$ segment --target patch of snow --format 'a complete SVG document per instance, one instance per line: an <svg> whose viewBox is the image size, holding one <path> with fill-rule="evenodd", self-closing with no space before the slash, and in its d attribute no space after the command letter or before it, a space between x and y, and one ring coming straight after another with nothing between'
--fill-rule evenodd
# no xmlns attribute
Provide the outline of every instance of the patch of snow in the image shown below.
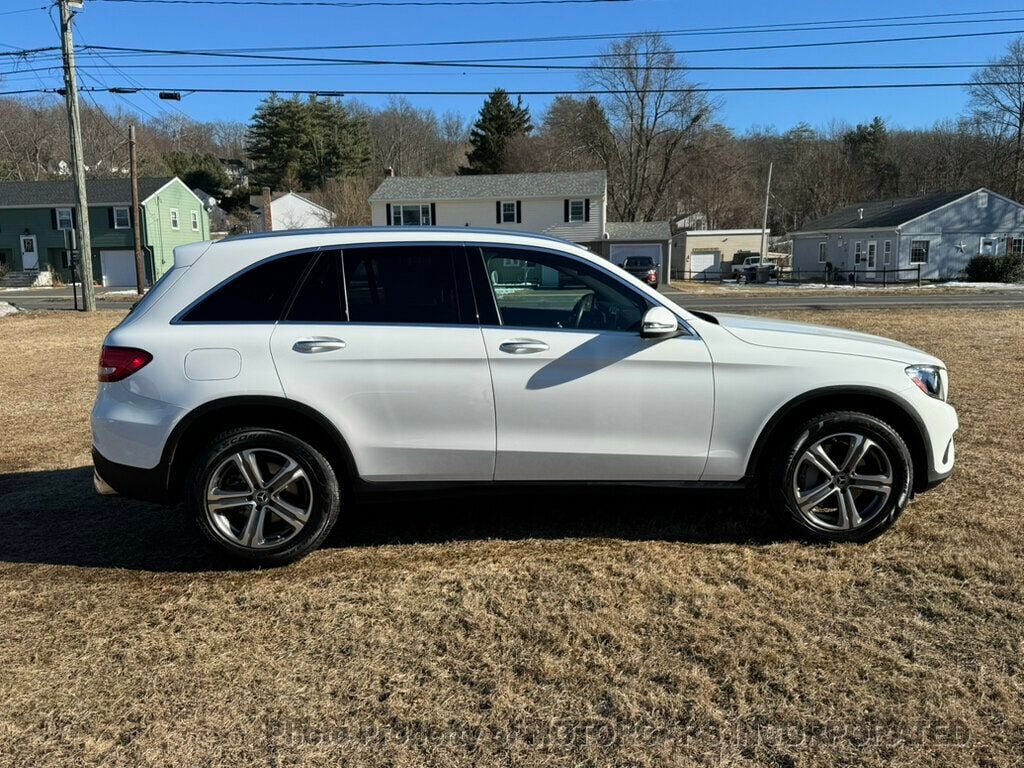
<svg viewBox="0 0 1024 768"><path fill-rule="evenodd" d="M1009 290L1024 290L1024 283L977 282L957 281L952 281L941 284L942 287L963 288Z"/></svg>
<svg viewBox="0 0 1024 768"><path fill-rule="evenodd" d="M18 312L19 310L14 306L9 303L5 302L0 302L0 317L7 316Z"/></svg>
<svg viewBox="0 0 1024 768"><path fill-rule="evenodd" d="M108 290L103 292L102 295L106 296L123 295L137 295L137 291L134 289L125 289L123 290Z"/></svg>

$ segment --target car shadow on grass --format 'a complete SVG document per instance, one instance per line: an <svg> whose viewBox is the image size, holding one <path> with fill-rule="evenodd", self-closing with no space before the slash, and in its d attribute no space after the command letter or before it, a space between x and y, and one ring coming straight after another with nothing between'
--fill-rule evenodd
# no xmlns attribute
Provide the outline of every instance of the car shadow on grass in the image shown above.
<svg viewBox="0 0 1024 768"><path fill-rule="evenodd" d="M327 542L326 547L362 547L495 539L609 538L613 539L761 545L788 539L787 533L740 495L617 489L555 490L449 496L407 494L366 503L346 504L341 521ZM91 466L76 469L14 473L0 476L0 563L26 563L130 569L161 572L185 572L237 569L237 564L223 558L205 542L182 507L168 507L114 497L100 497L93 491Z"/></svg>

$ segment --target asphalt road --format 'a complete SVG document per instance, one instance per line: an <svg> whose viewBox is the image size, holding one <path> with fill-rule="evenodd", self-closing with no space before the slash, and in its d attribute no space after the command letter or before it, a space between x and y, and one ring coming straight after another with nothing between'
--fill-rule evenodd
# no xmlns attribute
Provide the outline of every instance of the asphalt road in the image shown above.
<svg viewBox="0 0 1024 768"><path fill-rule="evenodd" d="M902 292L860 295L853 291L824 296L806 296L790 293L775 295L735 295L695 294L666 289L662 293L684 308L698 310L734 311L810 308L817 309L932 307L941 306L978 309L1016 307L1024 306L1024 290L992 291L969 291L950 293L918 294Z"/></svg>
<svg viewBox="0 0 1024 768"><path fill-rule="evenodd" d="M910 293L902 291L889 294L862 294L857 291L845 291L825 296L803 295L796 289L781 289L778 295L710 294L695 294L663 288L663 294L685 308L699 310L736 311L769 311L773 309L811 308L815 309L928 307L943 306L980 309L1024 306L1024 290L990 291L968 290L938 293ZM0 301L11 303L20 309L33 310L43 309L72 310L71 288L0 290ZM131 300L101 300L96 301L98 308L104 310L125 310L130 306ZM96 293L101 298L106 291L100 288Z"/></svg>

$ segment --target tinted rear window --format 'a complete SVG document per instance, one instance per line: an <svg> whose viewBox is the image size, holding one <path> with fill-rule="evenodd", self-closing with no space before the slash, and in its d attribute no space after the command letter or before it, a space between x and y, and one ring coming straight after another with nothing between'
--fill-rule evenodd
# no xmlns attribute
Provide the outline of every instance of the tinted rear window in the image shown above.
<svg viewBox="0 0 1024 768"><path fill-rule="evenodd" d="M452 249L447 246L395 246L345 249L343 257L349 320L353 322L444 324L460 324L460 308L457 290Z"/></svg>
<svg viewBox="0 0 1024 768"><path fill-rule="evenodd" d="M317 262L303 284L291 305L287 319L292 322L323 323L331 323L342 322L346 319L341 271L340 251L320 252Z"/></svg>
<svg viewBox="0 0 1024 768"><path fill-rule="evenodd" d="M181 322L276 322L281 316L287 302L314 255L310 252L271 259L243 271L227 281L198 303L181 318Z"/></svg>

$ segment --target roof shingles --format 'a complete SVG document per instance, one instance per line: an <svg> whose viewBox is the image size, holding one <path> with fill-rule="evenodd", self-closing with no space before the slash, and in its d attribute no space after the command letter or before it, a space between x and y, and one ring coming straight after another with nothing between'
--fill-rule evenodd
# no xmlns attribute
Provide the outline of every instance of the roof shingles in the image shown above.
<svg viewBox="0 0 1024 768"><path fill-rule="evenodd" d="M386 178L369 198L371 202L465 200L484 199L500 200L505 199L555 197L602 197L606 192L607 184L605 171L586 172L499 174L435 177L405 177L399 176Z"/></svg>
<svg viewBox="0 0 1024 768"><path fill-rule="evenodd" d="M869 201L857 203L805 224L799 232L814 232L844 229L863 229L892 228L910 221L967 195L969 191L933 193L916 197L875 201Z"/></svg>
<svg viewBox="0 0 1024 768"><path fill-rule="evenodd" d="M72 181L10 181L0 183L0 208L11 207L35 207L72 206L77 205ZM130 204L131 198L130 180L126 178L120 179L87 179L87 194L90 207L107 205ZM147 177L139 179L139 190L140 200L144 201L155 192L172 180L172 177Z"/></svg>

